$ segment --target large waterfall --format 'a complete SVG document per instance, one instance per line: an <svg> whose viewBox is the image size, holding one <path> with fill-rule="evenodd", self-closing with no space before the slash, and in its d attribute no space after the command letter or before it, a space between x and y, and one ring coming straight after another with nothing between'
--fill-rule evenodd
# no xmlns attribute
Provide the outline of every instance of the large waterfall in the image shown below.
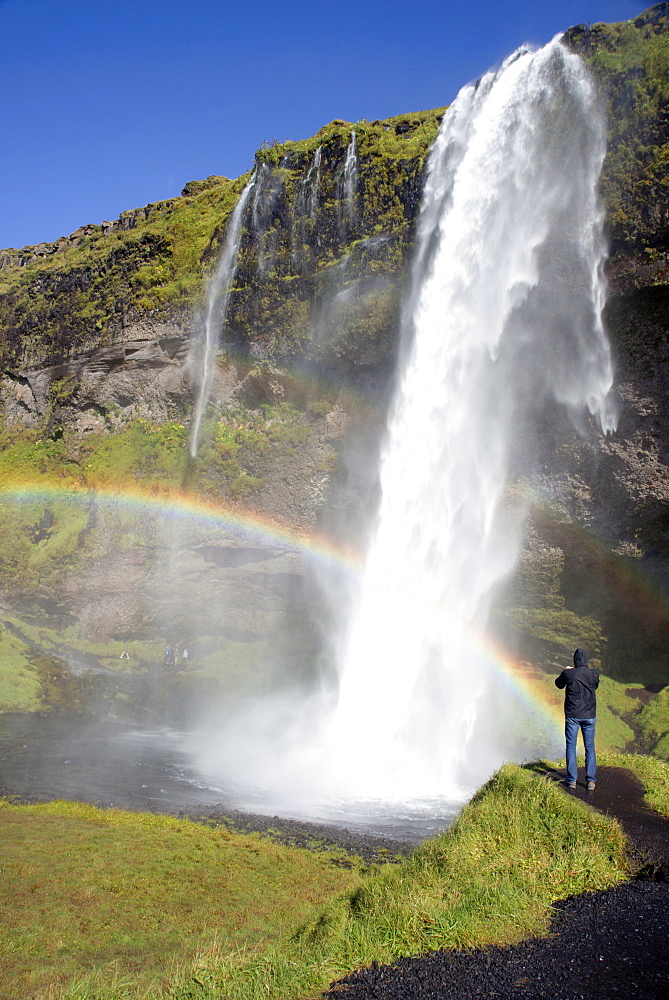
<svg viewBox="0 0 669 1000"><path fill-rule="evenodd" d="M526 467L539 444L535 430L548 406L568 411L577 422L587 409L605 433L615 422L608 395L613 380L609 350L600 315L604 304L602 216L595 191L605 150L604 125L592 83L581 60L555 41L537 52L520 50L476 85L464 88L447 112L429 162L420 218L412 295L405 316L406 363L392 411L381 471L382 495L376 533L368 553L358 606L343 650L339 699L330 734L342 783L362 795L457 794L457 789L484 776L504 756L513 756L513 740L497 722L505 715L483 638L492 591L515 563L518 531L503 509L506 486Z"/></svg>
<svg viewBox="0 0 669 1000"><path fill-rule="evenodd" d="M538 51L520 50L475 85L464 88L446 114L429 159L418 226L412 286L405 305L402 362L380 470L381 504L348 628L341 641L338 691L259 699L214 739L216 749L203 757L206 766L263 787L250 807L279 810L302 808L312 817L341 815L344 799L347 822L391 808L415 817L458 806L504 759L558 752L556 726L505 684L504 662L487 637L489 612L499 586L516 563L523 520L523 487L543 463L550 472L551 450L563 435L606 433L614 428L611 355L602 323L605 249L597 187L605 150L605 127L595 90L581 59L555 41Z"/></svg>

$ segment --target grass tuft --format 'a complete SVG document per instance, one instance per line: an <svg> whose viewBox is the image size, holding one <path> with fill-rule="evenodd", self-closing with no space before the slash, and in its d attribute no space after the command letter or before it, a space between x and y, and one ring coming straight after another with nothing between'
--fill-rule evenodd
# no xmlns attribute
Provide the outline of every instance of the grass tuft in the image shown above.
<svg viewBox="0 0 669 1000"><path fill-rule="evenodd" d="M7 1000L145 1000L211 1000L224 997L246 1000L296 1000L313 996L356 967L436 950L508 943L547 932L552 903L571 894L613 886L627 876L626 840L617 822L590 809L529 768L505 764L473 798L451 829L421 846L397 865L338 867L333 856L286 848L256 836L241 836L165 816L129 813L64 802L38 806L0 805L3 845L3 891L13 916L2 929L0 991ZM667 767L662 761L639 758L630 762L649 788L661 787L667 795ZM628 765L630 758L617 754L612 762Z"/></svg>

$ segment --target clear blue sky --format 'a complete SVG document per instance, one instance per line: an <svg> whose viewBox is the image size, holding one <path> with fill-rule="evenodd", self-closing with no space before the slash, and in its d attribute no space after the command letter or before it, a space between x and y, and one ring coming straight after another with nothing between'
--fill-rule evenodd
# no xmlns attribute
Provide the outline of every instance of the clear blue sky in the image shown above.
<svg viewBox="0 0 669 1000"><path fill-rule="evenodd" d="M542 43L574 24L632 18L651 3L614 0L478 0L469 4L452 0L340 0L336 2L239 0L0 0L0 110L3 148L0 158L0 248L54 240L83 224L115 218L123 210L176 195L187 181L216 173L235 177L251 167L254 152L264 140L308 137L333 118L370 120L450 103L461 86L480 75L523 42Z"/></svg>

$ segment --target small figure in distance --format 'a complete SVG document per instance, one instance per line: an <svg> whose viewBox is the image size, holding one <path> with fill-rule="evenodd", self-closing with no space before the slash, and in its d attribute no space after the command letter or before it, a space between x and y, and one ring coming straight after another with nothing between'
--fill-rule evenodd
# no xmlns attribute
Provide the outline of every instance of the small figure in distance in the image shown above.
<svg viewBox="0 0 669 1000"><path fill-rule="evenodd" d="M189 657L188 650L185 646L182 653L182 667L187 670Z"/></svg>
<svg viewBox="0 0 669 1000"><path fill-rule="evenodd" d="M564 784L569 788L575 788L577 781L576 745L579 727L582 733L585 750L586 779L588 791L594 791L596 784L596 755L595 750L596 696L595 691L599 683L599 675L596 670L589 668L587 654L583 649L577 649L573 656L573 667L566 667L555 680L555 685L561 689L566 688L564 704L567 776Z"/></svg>
<svg viewBox="0 0 669 1000"><path fill-rule="evenodd" d="M120 654L120 658L121 660L125 659L128 660L130 659L129 654L127 648L127 646L124 646L122 653Z"/></svg>
<svg viewBox="0 0 669 1000"><path fill-rule="evenodd" d="M174 661L174 656L173 651L170 645L165 645L165 656L164 661L166 666L173 665Z"/></svg>

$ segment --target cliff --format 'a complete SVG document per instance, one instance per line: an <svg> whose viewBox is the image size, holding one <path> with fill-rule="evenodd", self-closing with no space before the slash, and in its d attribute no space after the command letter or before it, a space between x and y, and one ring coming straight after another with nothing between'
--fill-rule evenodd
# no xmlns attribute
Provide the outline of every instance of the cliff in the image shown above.
<svg viewBox="0 0 669 1000"><path fill-rule="evenodd" d="M200 452L190 460L186 446L197 380L190 343L202 330L202 304L236 204L252 173L234 180L215 176L186 185L180 197L127 212L114 222L84 227L56 243L0 252L0 311L3 423L0 471L9 481L36 478L90 489L121 485L221 499L232 509L287 523L296 529L323 529L352 545L365 535L376 500L376 456L395 370L401 303L406 290L425 163L443 109L372 122L332 122L308 140L276 144L256 152L254 182L242 220L240 244ZM528 488L535 493L520 567L497 604L496 628L521 657L550 670L576 645L585 643L622 686L612 698L612 745L646 737L638 720L645 698L665 684L669 613L662 593L669 580L669 427L666 409L669 311L668 219L669 215L669 3L660 3L629 23L572 27L563 39L589 63L608 111L609 141L601 182L609 243L607 325L614 347L621 416L617 434L607 439L567 432L545 438L548 460ZM101 513L73 516L46 505L5 519L6 544L0 558L6 607L51 630L40 642L13 623L36 650L83 647L108 670L114 642L161 643L165 637L207 632L226 647L225 682L246 672L253 643L263 678L271 674L264 646L291 629L284 660L321 656L327 614L295 558L283 552L269 567L267 554L229 538L224 547L198 535L180 556L189 591L161 592L150 608L135 599L169 557L152 525L143 551L131 542L103 549ZM217 587L227 610L215 631L203 609ZM52 524L38 528L50 509Z"/></svg>

